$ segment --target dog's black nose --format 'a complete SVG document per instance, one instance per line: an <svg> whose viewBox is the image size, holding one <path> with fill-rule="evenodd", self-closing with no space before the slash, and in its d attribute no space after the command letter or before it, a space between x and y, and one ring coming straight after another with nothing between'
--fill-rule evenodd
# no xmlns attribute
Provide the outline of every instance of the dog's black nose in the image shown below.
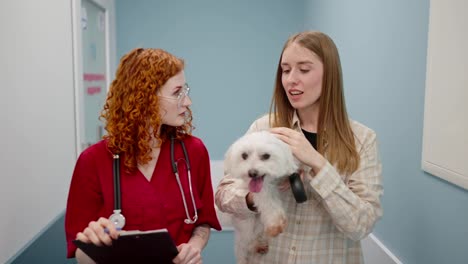
<svg viewBox="0 0 468 264"><path fill-rule="evenodd" d="M254 178L258 176L258 171L255 169L250 169L248 172L249 177Z"/></svg>

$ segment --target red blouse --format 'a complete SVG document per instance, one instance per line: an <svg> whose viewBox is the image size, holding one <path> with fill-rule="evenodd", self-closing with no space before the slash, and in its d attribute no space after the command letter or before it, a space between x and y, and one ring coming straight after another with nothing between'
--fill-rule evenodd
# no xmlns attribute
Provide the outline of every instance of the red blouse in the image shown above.
<svg viewBox="0 0 468 264"><path fill-rule="evenodd" d="M121 155L121 201L122 213L126 219L125 230L139 230L143 231L162 228L166 227L177 245L188 242L195 227L199 225L206 224L217 230L221 230L214 207L213 192L211 181L209 156L206 148L201 140L191 135L184 139L191 167L191 178L198 216L198 221L194 224L184 224L186 215L179 186L172 170L170 154L170 141L163 143L156 166L150 181L138 170L134 173L128 175L123 166L124 155ZM74 257L76 248L72 242L76 238L76 234L84 230L88 225L90 221L95 221L102 217L108 218L113 212L114 206L114 198L112 165L113 159L105 141L100 141L82 152L76 163L70 187L65 218L65 227L67 243L67 253L68 259ZM188 175L184 156L180 142L175 140L175 159L178 165L180 179L185 193L185 197L190 215L193 219L194 209L188 186Z"/></svg>

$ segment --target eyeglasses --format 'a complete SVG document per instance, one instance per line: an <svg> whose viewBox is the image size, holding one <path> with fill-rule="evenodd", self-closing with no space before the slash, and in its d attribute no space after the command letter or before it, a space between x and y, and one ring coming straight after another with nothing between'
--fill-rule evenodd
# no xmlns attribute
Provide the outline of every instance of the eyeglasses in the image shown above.
<svg viewBox="0 0 468 264"><path fill-rule="evenodd" d="M188 96L190 89L190 88L186 82L182 87L178 93L172 96L168 96L158 95L160 97L173 100L177 100L177 106L180 108L182 105L186 96Z"/></svg>

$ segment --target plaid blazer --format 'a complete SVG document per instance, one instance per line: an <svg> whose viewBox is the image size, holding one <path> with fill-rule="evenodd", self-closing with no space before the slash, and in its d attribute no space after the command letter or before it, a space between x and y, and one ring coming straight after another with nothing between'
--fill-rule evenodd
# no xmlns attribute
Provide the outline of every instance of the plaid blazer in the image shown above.
<svg viewBox="0 0 468 264"><path fill-rule="evenodd" d="M269 249L266 254L253 253L249 257L248 263L254 264L261 263L270 264L274 263L283 264L291 263L302 264L308 263L319 264L359 264L364 262L360 240L366 237L372 230L377 220L381 218L383 213L380 200L383 193L382 179L381 175L382 169L379 157L377 139L374 131L351 119L350 123L355 136L356 147L360 156L360 166L353 174L346 176L340 175L334 166L328 162L317 174L305 180L308 201L297 204L291 192L286 192L282 198L285 205L288 219L288 224L285 231L277 237L270 240ZM255 213L248 209L245 200L248 191L237 188L240 184L238 179L230 177L229 171L225 171L224 176L217 188L215 196L216 205L221 211L242 217ZM250 127L247 133L269 129L268 114L254 122ZM301 131L299 120L296 113L293 120L293 129Z"/></svg>

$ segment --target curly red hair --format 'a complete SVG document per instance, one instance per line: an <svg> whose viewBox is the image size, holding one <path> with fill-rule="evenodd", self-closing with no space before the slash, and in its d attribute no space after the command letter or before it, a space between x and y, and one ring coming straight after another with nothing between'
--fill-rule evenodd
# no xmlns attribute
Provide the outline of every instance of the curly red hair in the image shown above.
<svg viewBox="0 0 468 264"><path fill-rule="evenodd" d="M186 118L186 122L181 127L172 127L161 124L161 116L159 112L159 103L158 90L172 77L184 69L184 61L161 49L150 49L136 48L121 58L115 78L111 84L107 98L100 117L105 120L105 128L108 134L103 137L107 140L108 149L114 154L125 153L124 165L127 171L134 172L139 164L145 164L151 160L151 143L154 137L160 145L174 135L178 140L190 134L193 129L192 122L192 111L188 109L189 113ZM160 135L156 134L160 127Z"/></svg>

